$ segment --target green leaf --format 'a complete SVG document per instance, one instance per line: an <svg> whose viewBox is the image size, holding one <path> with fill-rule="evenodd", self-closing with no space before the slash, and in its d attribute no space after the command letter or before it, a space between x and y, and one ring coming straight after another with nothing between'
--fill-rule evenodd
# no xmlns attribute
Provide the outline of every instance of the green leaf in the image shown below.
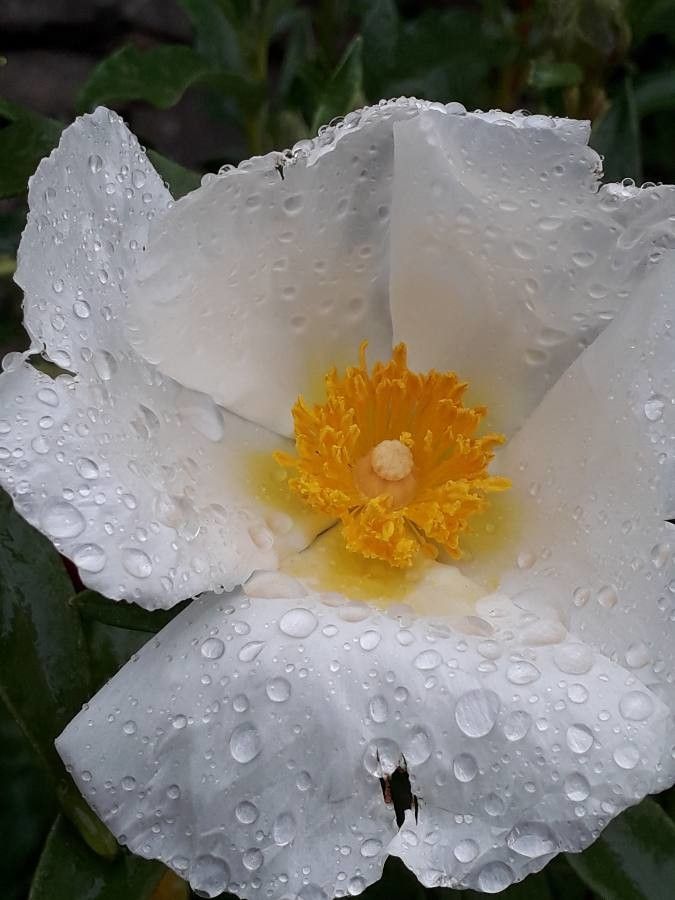
<svg viewBox="0 0 675 900"><path fill-rule="evenodd" d="M23 111L4 101L0 101L0 116L10 119L10 123L0 128L0 198L12 197L26 192L28 179L32 175L41 159L49 154L58 142L63 126L54 120Z"/></svg>
<svg viewBox="0 0 675 900"><path fill-rule="evenodd" d="M321 124L326 124L336 117L344 115L358 106L363 100L362 38L358 35L348 47L322 93L313 118L313 128L314 132Z"/></svg>
<svg viewBox="0 0 675 900"><path fill-rule="evenodd" d="M155 887L163 875L165 868L161 863L133 856L125 852L112 862L104 860L94 854L83 844L67 822L59 816L50 832L32 882L28 900L107 900L149 900Z"/></svg>
<svg viewBox="0 0 675 900"><path fill-rule="evenodd" d="M399 31L399 16L394 0L376 0L368 5L362 28L364 50L363 55L365 84L369 97L378 96L385 75L392 71L396 63Z"/></svg>
<svg viewBox="0 0 675 900"><path fill-rule="evenodd" d="M3 792L0 807L0 833L3 837L2 853L0 857L0 879L3 900L24 900L30 882L30 878L46 836L58 809L52 785L44 770L38 765L28 742L1 702L0 705L0 769L3 779Z"/></svg>
<svg viewBox="0 0 675 900"><path fill-rule="evenodd" d="M641 137L637 110L631 77L626 75L617 92L611 99L610 107L593 128L590 145L604 156L604 172L606 181L618 182L625 178L631 178L639 185L642 181Z"/></svg>
<svg viewBox="0 0 675 900"><path fill-rule="evenodd" d="M133 603L112 601L92 590L84 590L73 596L69 602L70 606L78 611L83 618L90 619L113 626L130 630L152 633L158 632L189 604L187 600L169 610L161 610L149 611Z"/></svg>
<svg viewBox="0 0 675 900"><path fill-rule="evenodd" d="M572 62L555 62L538 60L532 63L529 78L529 85L537 90L543 90L576 86L583 80L583 72L579 65Z"/></svg>
<svg viewBox="0 0 675 900"><path fill-rule="evenodd" d="M235 23L235 17L228 7L217 0L177 0L191 21L195 34L195 46L198 53L213 66L225 70L242 71L242 60L239 40Z"/></svg>
<svg viewBox="0 0 675 900"><path fill-rule="evenodd" d="M164 181L168 183L172 195L177 199L194 190L200 186L202 176L198 172L188 169L164 156L156 151L150 149L146 149L147 156Z"/></svg>
<svg viewBox="0 0 675 900"><path fill-rule="evenodd" d="M610 823L591 847L579 854L568 854L567 859L580 878L604 900L663 900L671 895L675 881L675 825L653 799L645 799L640 804L629 809Z"/></svg>
<svg viewBox="0 0 675 900"><path fill-rule="evenodd" d="M141 50L132 45L125 46L97 65L78 95L78 110L87 111L100 104L112 104L140 100L163 109L169 108L178 102L186 90L211 70L209 64L188 46L166 44L147 50Z"/></svg>
<svg viewBox="0 0 675 900"><path fill-rule="evenodd" d="M675 70L670 70L649 74L641 77L636 84L634 93L637 112L640 117L657 112L675 109Z"/></svg>
<svg viewBox="0 0 675 900"><path fill-rule="evenodd" d="M63 809L97 853L110 857L116 850L114 840L106 828L87 807L67 776L53 744L54 740L90 696L90 676L84 635L78 613L67 603L73 587L58 554L47 539L40 535L15 512L10 497L0 490L0 697L54 782Z"/></svg>
<svg viewBox="0 0 675 900"><path fill-rule="evenodd" d="M62 769L52 742L89 697L89 673L85 643L78 613L67 603L72 591L72 584L58 554L47 539L40 535L16 513L7 494L0 492L0 694L40 757L52 771Z"/></svg>

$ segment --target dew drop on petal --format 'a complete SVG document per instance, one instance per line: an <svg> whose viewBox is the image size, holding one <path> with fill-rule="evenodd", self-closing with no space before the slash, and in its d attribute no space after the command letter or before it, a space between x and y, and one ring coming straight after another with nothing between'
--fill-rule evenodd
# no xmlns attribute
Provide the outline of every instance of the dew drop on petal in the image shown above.
<svg viewBox="0 0 675 900"><path fill-rule="evenodd" d="M663 415L663 411L667 401L663 396L657 394L652 396L644 403L644 412L645 416L649 421L654 422L660 420Z"/></svg>
<svg viewBox="0 0 675 900"><path fill-rule="evenodd" d="M455 847L453 851L454 855L459 862L464 863L470 863L478 856L479 850L478 844L473 839L466 839L459 842Z"/></svg>
<svg viewBox="0 0 675 900"><path fill-rule="evenodd" d="M528 858L535 858L553 853L557 850L555 838L549 828L542 823L522 823L514 827L508 835L506 840L509 848L519 854Z"/></svg>
<svg viewBox="0 0 675 900"><path fill-rule="evenodd" d="M504 720L503 727L504 734L507 740L511 742L515 742L523 739L528 733L531 727L532 721L531 717L525 710L514 710L508 714Z"/></svg>
<svg viewBox="0 0 675 900"><path fill-rule="evenodd" d="M96 544L90 543L81 545L74 550L73 557L73 561L80 570L94 574L101 572L104 568L107 562L107 558L104 550Z"/></svg>
<svg viewBox="0 0 675 900"><path fill-rule="evenodd" d="M526 661L521 660L511 664L507 669L506 676L509 681L513 684L520 685L530 684L539 679L541 674L538 668L532 664Z"/></svg>
<svg viewBox="0 0 675 900"><path fill-rule="evenodd" d="M207 659L217 659L221 657L225 650L224 642L218 638L214 637L210 637L203 641L200 649L201 655Z"/></svg>
<svg viewBox="0 0 675 900"><path fill-rule="evenodd" d="M272 702L278 703L282 703L288 700L291 694L291 685L284 677L275 677L268 681L265 688L267 696Z"/></svg>
<svg viewBox="0 0 675 900"><path fill-rule="evenodd" d="M456 779L463 783L467 783L473 780L476 776L478 772L478 768L475 758L469 754L459 754L453 761L453 772Z"/></svg>
<svg viewBox="0 0 675 900"><path fill-rule="evenodd" d="M275 843L279 846L284 846L290 843L295 836L297 828L295 820L291 813L286 812L278 815L273 824L272 835Z"/></svg>
<svg viewBox="0 0 675 900"><path fill-rule="evenodd" d="M564 787L565 793L569 800L576 803L582 802L587 799L590 794L590 786L588 781L581 773L573 773L564 780Z"/></svg>
<svg viewBox="0 0 675 900"><path fill-rule="evenodd" d="M594 740L592 733L587 726L580 724L574 724L568 727L566 734L566 739L568 746L573 753L580 754L586 753L592 747Z"/></svg>
<svg viewBox="0 0 675 900"><path fill-rule="evenodd" d="M557 647L554 653L554 660L558 668L563 672L567 674L585 674L590 670L593 664L593 651L585 644L573 642L563 644Z"/></svg>
<svg viewBox="0 0 675 900"><path fill-rule="evenodd" d="M259 734L253 723L243 723L235 728L230 738L230 751L233 758L238 762L244 764L249 762L256 758L260 753L262 749L262 742Z"/></svg>
<svg viewBox="0 0 675 900"><path fill-rule="evenodd" d="M492 730L498 716L501 704L498 695L493 691L478 689L467 692L458 699L455 711L455 719L461 731L469 737L476 738L485 736Z"/></svg>
<svg viewBox="0 0 675 900"><path fill-rule="evenodd" d="M75 537L83 531L86 525L84 517L73 505L65 501L53 500L46 502L42 510L41 519L42 528L53 538L70 538Z"/></svg>
<svg viewBox="0 0 675 900"><path fill-rule="evenodd" d="M649 717L654 711L654 703L650 695L641 691L630 691L622 696L619 705L619 710L624 719L632 721L643 721Z"/></svg>
<svg viewBox="0 0 675 900"><path fill-rule="evenodd" d="M257 808L251 801L241 801L237 806L235 810L235 815L239 822L244 825L248 825L252 824L257 820L259 813Z"/></svg>
<svg viewBox="0 0 675 900"><path fill-rule="evenodd" d="M152 563L148 555L142 550L135 548L125 548L122 554L122 563L125 570L131 575L138 578L148 578L152 573Z"/></svg>
<svg viewBox="0 0 675 900"><path fill-rule="evenodd" d="M438 667L442 663L442 658L439 652L432 649L431 649L420 652L415 658L413 662L416 668L421 671L429 671Z"/></svg>
<svg viewBox="0 0 675 900"><path fill-rule="evenodd" d="M227 889L230 879L230 869L224 860L210 854L202 854L195 859L190 868L189 879L193 890L207 896L212 897L219 895Z"/></svg>
<svg viewBox="0 0 675 900"><path fill-rule="evenodd" d="M314 631L318 623L316 617L310 610L300 607L288 611L282 617L279 622L279 629L286 635L297 638L306 638Z"/></svg>
<svg viewBox="0 0 675 900"><path fill-rule="evenodd" d="M510 867L504 863L498 862L490 862L481 869L478 876L478 883L479 889L485 893L499 893L510 885L514 879L514 874Z"/></svg>

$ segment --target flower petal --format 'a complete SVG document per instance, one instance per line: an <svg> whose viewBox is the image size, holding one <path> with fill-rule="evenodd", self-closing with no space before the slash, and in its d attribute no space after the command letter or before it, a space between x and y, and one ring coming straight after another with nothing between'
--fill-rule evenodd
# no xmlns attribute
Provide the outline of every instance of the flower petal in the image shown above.
<svg viewBox="0 0 675 900"><path fill-rule="evenodd" d="M167 627L95 697L58 739L57 747L84 795L122 842L141 855L162 859L210 897L226 888L245 897L329 897L359 892L379 876L387 852L397 853L426 884L454 884L490 891L539 869L556 851L583 849L614 814L660 784L660 760L672 746L673 728L669 709L629 672L567 637L559 622L513 611L500 619L494 615L494 601L484 601L493 622L475 615L459 623L389 614L335 595L310 595L286 576L269 575L250 601L242 594L201 598ZM417 822L413 796L404 829L396 835L394 808L386 803L381 784L398 769L417 799ZM644 716L626 717L625 706L639 702Z"/></svg>
<svg viewBox="0 0 675 900"><path fill-rule="evenodd" d="M675 258L670 253L667 260L647 277L630 302L592 346L588 348L549 393L521 431L501 453L499 467L513 479L513 495L520 533L517 547L509 546L511 559L502 558L498 563L505 568L517 553L522 564L502 579L502 585L513 595L520 592L520 603L535 607L540 597L557 606L572 628L608 656L634 671L675 708L675 619L673 555L675 531L666 520L675 514L673 462L675 458Z"/></svg>
<svg viewBox="0 0 675 900"><path fill-rule="evenodd" d="M501 113L449 116L428 110L413 120L395 124L395 167L391 246L391 304L395 341L406 341L414 367L457 371L475 389L470 399L489 404L491 426L509 434L517 429L544 394L580 352L605 327L666 247L674 245L675 190L668 188L626 189L613 185L599 189L600 157L584 144L589 134L585 123Z"/></svg>
<svg viewBox="0 0 675 900"><path fill-rule="evenodd" d="M115 372L107 382L91 383L64 375L53 380L25 363L0 375L0 484L9 491L19 512L76 563L84 583L115 599L135 600L148 608L166 607L206 589L231 588L247 579L254 569L274 567L280 555L305 547L326 522L299 505L285 513L271 508L246 467L252 454L271 453L283 443L279 437L217 408L211 399L184 389L135 357L118 352Z"/></svg>
<svg viewBox="0 0 675 900"><path fill-rule="evenodd" d="M292 434L291 409L299 393L311 391L331 366L353 360L362 341L369 340L372 359L387 358L391 348L391 328L388 299L389 215L393 161L392 123L416 115L422 103L402 100L349 115L339 127L325 130L313 143L302 141L292 156L274 153L205 180L201 188L176 203L172 210L152 227L145 259L133 297L139 332L134 342L141 353L181 383L207 393L224 406L281 433Z"/></svg>
<svg viewBox="0 0 675 900"><path fill-rule="evenodd" d="M147 236L149 219L165 210L170 197L136 141L116 115L101 108L64 131L58 149L41 163L30 183L30 217L21 242L17 280L25 290L25 320L36 350L44 344L52 361L79 374L52 379L40 374L15 354L5 361L6 372L0 376L0 482L12 495L19 511L77 563L83 582L113 597L133 599L149 607L168 606L201 590L236 586L257 568L273 566L279 553L303 547L326 522L298 506L292 516L273 512L246 466L257 455L286 446L279 437L219 409L210 398L186 389L160 374L129 348L126 283Z"/></svg>

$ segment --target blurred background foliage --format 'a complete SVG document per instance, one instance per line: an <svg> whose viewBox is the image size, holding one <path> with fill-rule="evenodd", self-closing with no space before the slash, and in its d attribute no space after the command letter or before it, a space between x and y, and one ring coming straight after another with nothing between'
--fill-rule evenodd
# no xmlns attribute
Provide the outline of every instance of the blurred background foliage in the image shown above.
<svg viewBox="0 0 675 900"><path fill-rule="evenodd" d="M472 0L421 2L402 0L97 0L1 0L0 11L0 353L26 346L20 322L20 295L12 281L17 247L26 212L26 183L41 158L57 144L64 123L102 103L121 112L150 151L152 160L178 197L198 185L201 173L313 136L318 126L363 104L402 94L443 101L458 100L470 108L501 108L591 119L593 145L603 156L607 180L675 182L675 0ZM186 900L187 886L161 865L127 856L83 803L53 751L53 739L80 705L171 616L109 603L81 586L50 545L14 514L6 497L0 496L0 833L0 886L5 900ZM504 900L667 900L675 895L675 794L670 791L623 814L585 854L558 858L542 872L505 891ZM470 892L422 888L396 859L387 862L384 879L364 894L370 900L476 897Z"/></svg>

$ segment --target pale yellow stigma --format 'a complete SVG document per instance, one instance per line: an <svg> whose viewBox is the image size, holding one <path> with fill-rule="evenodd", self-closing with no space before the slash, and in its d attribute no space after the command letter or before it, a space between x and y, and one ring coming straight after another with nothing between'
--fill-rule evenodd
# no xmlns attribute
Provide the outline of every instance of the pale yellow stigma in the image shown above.
<svg viewBox="0 0 675 900"><path fill-rule="evenodd" d="M442 546L454 559L461 556L459 541L472 515L487 508L486 494L510 487L507 479L488 475L487 468L504 436L492 434L477 437L476 430L486 411L484 407L465 407L461 400L467 386L453 372L412 373L407 367L406 345L398 344L389 363L376 363L370 373L366 364L365 343L361 348L359 366L348 368L343 378L333 369L326 377L326 403L309 406L300 397L293 409L297 456L281 453L274 455L279 464L295 470L296 476L289 480L290 489L313 508L340 518L346 548L370 559L380 559L396 567L409 567L420 551L433 558Z"/></svg>

